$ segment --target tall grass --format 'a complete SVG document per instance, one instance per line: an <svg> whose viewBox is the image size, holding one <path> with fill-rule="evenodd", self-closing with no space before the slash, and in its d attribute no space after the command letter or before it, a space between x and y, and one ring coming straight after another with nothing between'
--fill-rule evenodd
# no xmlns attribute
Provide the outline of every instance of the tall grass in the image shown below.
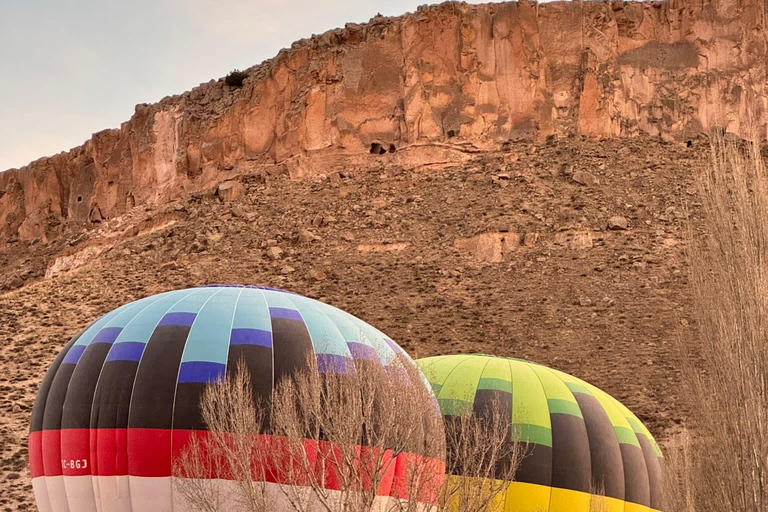
<svg viewBox="0 0 768 512"><path fill-rule="evenodd" d="M758 145L730 142L717 137L713 140L710 162L700 175L705 234L694 241L690 253L691 277L695 316L700 335L698 345L687 340L684 348L692 353L684 368L685 380L689 384L694 436L689 440L686 435L668 457L670 491L668 495L668 511L766 512L768 504L768 178Z"/></svg>

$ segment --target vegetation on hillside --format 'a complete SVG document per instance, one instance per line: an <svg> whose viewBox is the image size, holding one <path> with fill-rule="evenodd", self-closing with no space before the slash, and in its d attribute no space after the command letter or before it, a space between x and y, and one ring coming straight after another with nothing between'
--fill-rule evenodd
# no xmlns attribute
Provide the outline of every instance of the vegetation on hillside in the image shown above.
<svg viewBox="0 0 768 512"><path fill-rule="evenodd" d="M225 77L225 84L231 87L242 87L243 83L245 79L248 75L246 72L235 69Z"/></svg>
<svg viewBox="0 0 768 512"><path fill-rule="evenodd" d="M698 346L691 346L691 340L683 340L681 348L691 355L684 362L692 408L692 434L684 433L677 444L670 446L667 507L672 512L711 512L719 511L760 512L768 510L768 265L768 178L758 144L738 144L717 138L713 141L710 165L701 173L700 182L704 211L704 235L691 249L691 279L700 339Z"/></svg>

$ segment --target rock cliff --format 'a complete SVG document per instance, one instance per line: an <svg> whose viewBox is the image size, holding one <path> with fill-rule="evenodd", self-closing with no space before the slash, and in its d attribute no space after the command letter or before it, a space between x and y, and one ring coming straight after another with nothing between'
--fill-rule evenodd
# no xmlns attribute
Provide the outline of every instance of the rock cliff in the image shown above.
<svg viewBox="0 0 768 512"><path fill-rule="evenodd" d="M50 239L63 231L112 218L136 206L166 201L191 192L207 190L241 175L287 173L295 178L329 173L344 166L367 167L387 158L408 167L441 160L454 160L470 152L494 148L507 140L579 134L590 136L658 136L665 139L683 139L716 126L742 136L766 136L766 21L764 0L673 0L666 2L562 2L539 4L526 1L478 5L451 3L425 8L398 18L375 17L365 25L352 24L296 43L273 59L250 69L242 87L230 87L219 79L153 105L138 105L134 116L117 129L97 133L81 147L0 174L0 243Z"/></svg>

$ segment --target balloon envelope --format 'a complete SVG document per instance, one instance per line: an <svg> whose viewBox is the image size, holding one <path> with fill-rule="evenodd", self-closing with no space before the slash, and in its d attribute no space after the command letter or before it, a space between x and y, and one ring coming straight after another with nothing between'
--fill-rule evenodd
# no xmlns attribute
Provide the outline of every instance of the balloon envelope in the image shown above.
<svg viewBox="0 0 768 512"><path fill-rule="evenodd" d="M305 367L310 356L315 355L319 372L342 372L363 360L389 365L400 358L408 358L404 351L383 333L343 311L293 293L259 287L215 286L174 291L145 298L118 308L95 321L67 344L50 368L41 385L32 413L30 440L30 466L36 501L41 512L176 512L185 509L173 487L172 463L184 451L193 435L205 430L198 404L206 385L231 372L239 360L245 360L256 395L268 400L275 383ZM399 462L391 466L393 475L379 491L384 498L396 494L397 471L403 471ZM276 503L275 512L284 508Z"/></svg>
<svg viewBox="0 0 768 512"><path fill-rule="evenodd" d="M648 430L629 410L609 395L584 381L550 368L526 361L481 355L452 355L421 359L416 362L432 386L444 417L480 412L493 403L510 415L514 435L526 445L526 454L507 493L498 509L507 512L589 512L594 509L609 512L644 512L662 509L662 453ZM605 496L594 497L595 491Z"/></svg>

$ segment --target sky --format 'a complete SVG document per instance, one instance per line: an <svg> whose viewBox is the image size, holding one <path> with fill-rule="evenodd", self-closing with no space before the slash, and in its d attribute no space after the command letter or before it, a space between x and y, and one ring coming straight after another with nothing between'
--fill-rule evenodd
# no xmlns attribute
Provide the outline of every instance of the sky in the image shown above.
<svg viewBox="0 0 768 512"><path fill-rule="evenodd" d="M82 144L94 132L117 127L132 116L135 104L155 102L166 96L181 93L209 80L220 78L235 68L244 69L272 57L296 40L353 22L365 22L378 13L389 16L415 10L424 0L237 0L0 0L0 170L22 166L40 157L49 156Z"/></svg>

